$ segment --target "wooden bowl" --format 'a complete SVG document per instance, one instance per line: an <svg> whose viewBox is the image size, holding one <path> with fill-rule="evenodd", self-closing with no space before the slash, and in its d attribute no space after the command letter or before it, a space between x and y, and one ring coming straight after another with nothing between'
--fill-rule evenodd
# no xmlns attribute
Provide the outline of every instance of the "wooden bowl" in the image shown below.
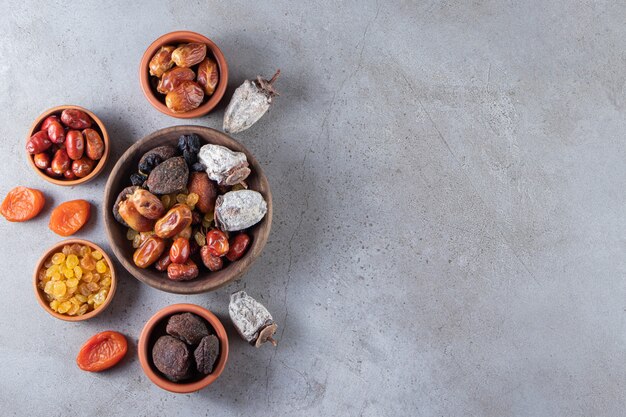
<svg viewBox="0 0 626 417"><path fill-rule="evenodd" d="M141 87L147 99L156 109L165 114L173 117L186 119L200 117L205 115L215 108L225 93L228 82L228 66L225 58L222 52L216 44L208 38L200 34L189 31L175 31L164 35L155 40L146 50L141 60L139 71L139 75ZM151 83L151 76L149 72L149 63L154 54L163 46L168 45L176 46L180 44L193 42L207 44L207 55L212 54L218 65L220 77L215 91L208 100L195 109L182 113L176 113L170 110L165 104L165 95L158 93Z"/></svg>
<svg viewBox="0 0 626 417"><path fill-rule="evenodd" d="M96 316L106 309L111 302L115 294L117 283L116 275L113 263L105 251L99 246L92 242L81 239L68 239L55 244L45 251L39 260L34 271L33 286L36 297L40 305L51 315L56 318L61 320L74 322L87 320ZM71 316L58 313L51 309L44 293L38 286L38 271L43 268L46 260L55 253L61 251L64 245L70 245L75 243L90 246L93 250L97 250L101 252L109 267L111 272L111 287L104 303L98 308L80 316Z"/></svg>
<svg viewBox="0 0 626 417"><path fill-rule="evenodd" d="M102 158L98 160L96 165L90 174L84 177L73 180L69 180L62 178L54 178L47 175L34 165L33 155L26 153L30 165L40 177L53 184L65 186L73 186L89 182L98 176L103 170L106 165L108 159L110 148L110 142L108 134L102 121L92 112L82 107L74 105L62 105L47 110L38 116L30 129L26 140L28 141L39 129L42 123L48 116L55 115L60 116L63 110L68 109L77 109L82 111L89 115L96 124L104 143L105 149Z"/></svg>
<svg viewBox="0 0 626 417"><path fill-rule="evenodd" d="M106 232L112 249L115 255L128 272L141 281L155 288L168 292L182 294L196 294L214 290L242 276L259 256L267 241L270 232L272 220L272 197L268 181L257 161L244 146L224 133L203 126L175 126L159 130L143 138L128 149L118 161L112 170L105 188L103 206ZM201 264L199 277L189 281L173 281L167 278L167 272L159 272L153 267L142 269L137 267L132 260L134 250L131 243L126 238L127 228L115 220L112 209L118 194L126 187L131 185L128 177L137 170L138 161L144 153L158 146L167 145L176 146L180 135L195 133L200 137L202 145L209 143L222 145L236 151L245 153L252 172L246 180L250 189L260 192L267 203L267 213L261 221L247 231L253 241L243 257L216 272L209 272Z"/></svg>
<svg viewBox="0 0 626 417"><path fill-rule="evenodd" d="M141 366L144 372L154 384L165 390L176 393L190 393L198 391L213 383L220 375L224 369L228 357L229 347L227 334L220 320L209 310L194 304L174 304L160 310L148 320L141 333L138 343L138 354ZM158 337L166 334L165 329L168 318L175 314L188 312L192 313L206 320L213 328L220 343L220 355L212 373L196 381L190 382L173 382L164 377L153 364L152 357L152 348Z"/></svg>

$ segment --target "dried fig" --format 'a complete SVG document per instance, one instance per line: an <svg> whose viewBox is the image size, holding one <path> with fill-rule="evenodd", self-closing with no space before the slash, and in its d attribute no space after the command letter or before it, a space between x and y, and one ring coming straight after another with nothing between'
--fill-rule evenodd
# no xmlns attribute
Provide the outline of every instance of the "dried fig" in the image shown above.
<svg viewBox="0 0 626 417"><path fill-rule="evenodd" d="M199 63L206 57L207 48L206 44L198 43L190 43L181 45L173 51L171 58L178 67L190 67Z"/></svg>
<svg viewBox="0 0 626 417"><path fill-rule="evenodd" d="M198 72L197 81L199 85L203 88L207 96L213 95L219 81L219 74L218 65L216 61L211 58L207 57L199 64L197 72Z"/></svg>
<svg viewBox="0 0 626 417"><path fill-rule="evenodd" d="M149 63L149 70L150 74L159 78L168 70L175 64L172 60L172 53L176 48L172 46L167 45L160 48L151 59Z"/></svg>
<svg viewBox="0 0 626 417"><path fill-rule="evenodd" d="M214 335L209 335L202 338L198 346L194 352L194 356L197 370L201 373L207 375L213 371L214 364L216 363L219 356L219 339Z"/></svg>
<svg viewBox="0 0 626 417"><path fill-rule="evenodd" d="M190 372L191 361L189 349L185 343L180 340L168 335L159 337L152 349L152 360L157 369L172 381L176 382L184 379L188 377Z"/></svg>
<svg viewBox="0 0 626 417"><path fill-rule="evenodd" d="M166 106L175 113L183 113L197 108L202 102L204 97L204 91L198 84L192 81L182 81L179 85L167 94L165 100Z"/></svg>
<svg viewBox="0 0 626 417"><path fill-rule="evenodd" d="M183 191L187 183L189 175L189 171L187 165L182 157L174 157L163 162L151 171L146 182L146 185L151 192L158 195L177 193Z"/></svg>
<svg viewBox="0 0 626 417"><path fill-rule="evenodd" d="M166 94L173 90L184 81L193 81L195 78L195 73L189 68L176 67L164 73L157 87L157 91L163 94Z"/></svg>
<svg viewBox="0 0 626 417"><path fill-rule="evenodd" d="M172 315L169 319L166 326L166 332L188 344L193 345L197 344L205 337L209 335L208 329L203 319L192 313L183 313Z"/></svg>

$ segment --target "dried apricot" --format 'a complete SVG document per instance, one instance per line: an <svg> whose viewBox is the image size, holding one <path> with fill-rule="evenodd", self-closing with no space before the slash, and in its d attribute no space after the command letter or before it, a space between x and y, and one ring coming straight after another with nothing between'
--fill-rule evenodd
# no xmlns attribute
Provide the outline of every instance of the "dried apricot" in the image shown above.
<svg viewBox="0 0 626 417"><path fill-rule="evenodd" d="M45 198L42 192L38 190L20 186L11 190L5 198L0 207L0 212L8 221L15 222L21 222L26 221L36 216L42 210L45 203Z"/></svg>
<svg viewBox="0 0 626 417"><path fill-rule="evenodd" d="M62 236L69 236L77 232L89 220L90 214L90 203L84 200L71 200L63 203L54 209L51 215L49 225L50 230Z"/></svg>
<svg viewBox="0 0 626 417"><path fill-rule="evenodd" d="M125 337L120 333L113 331L106 331L97 334L88 340L81 348L77 357L76 362L80 369L92 372L98 372L109 368L117 364L125 355L127 351L127 342Z"/></svg>

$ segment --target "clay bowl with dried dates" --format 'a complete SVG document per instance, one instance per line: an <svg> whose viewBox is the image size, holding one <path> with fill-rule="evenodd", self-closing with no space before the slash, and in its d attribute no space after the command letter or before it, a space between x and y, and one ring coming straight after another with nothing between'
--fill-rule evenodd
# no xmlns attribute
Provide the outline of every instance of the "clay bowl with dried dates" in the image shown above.
<svg viewBox="0 0 626 417"><path fill-rule="evenodd" d="M155 40L146 50L140 62L139 75L141 87L150 104L164 114L178 118L194 118L204 116L215 108L225 93L228 81L228 65L222 52L214 42L201 34L189 31L176 31L164 35Z"/></svg>
<svg viewBox="0 0 626 417"><path fill-rule="evenodd" d="M113 168L105 188L103 207L106 231L112 250L120 262L134 277L151 286L166 292L184 294L198 294L214 290L242 276L260 255L268 239L272 221L272 197L268 181L256 159L243 145L224 133L203 126L175 126L159 130L139 140L124 153ZM178 147L183 137L193 137L200 155L205 148L227 150L234 155L246 160L245 190L237 178L227 186L210 180L208 174L210 169L202 165L198 171L188 170L183 156L170 155L156 162L147 177L141 177L145 159L158 149ZM199 222L186 215L189 221L178 230L168 235L163 234L159 225L171 215L191 208L196 219L201 208L198 195L191 191L193 185L192 178L202 176L217 190L209 209L201 211L206 216ZM235 197L252 195L262 201L262 212L252 222L236 227L226 223L229 214L219 216ZM163 184L152 182L153 176L158 176L175 163L181 163L184 167L185 175L171 174L175 181L180 175L185 177L178 186L187 191L161 192L154 191ZM135 215L142 207L142 203L135 198L149 196L160 206L160 214L150 220L146 229L132 217L123 217L134 210ZM231 248L220 254L212 251L221 248L219 239L211 242L212 237L222 235L226 239L223 243ZM192 277L176 275L188 265L187 259L196 270ZM184 241L180 251L187 252L182 262L175 259L181 253L173 252L179 240ZM245 248L231 257L231 252L238 248L242 236L246 241ZM211 261L220 261L215 269ZM127 194L132 182L134 190ZM246 205L240 212L250 211ZM196 203L188 201L194 195ZM199 156L198 162L207 160ZM147 219L138 214L144 223ZM235 204L234 211L239 211Z"/></svg>
<svg viewBox="0 0 626 417"><path fill-rule="evenodd" d="M56 185L73 186L91 181L102 172L107 162L110 148L109 137L103 122L92 112L82 107L74 105L61 105L47 110L37 117L30 129L27 137L26 148L28 161L31 166L43 179Z"/></svg>

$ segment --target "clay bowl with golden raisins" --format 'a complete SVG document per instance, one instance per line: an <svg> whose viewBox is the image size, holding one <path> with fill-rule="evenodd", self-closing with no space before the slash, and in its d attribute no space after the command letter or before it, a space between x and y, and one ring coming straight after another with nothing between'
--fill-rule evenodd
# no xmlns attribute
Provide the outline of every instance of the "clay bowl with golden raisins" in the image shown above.
<svg viewBox="0 0 626 417"><path fill-rule="evenodd" d="M224 327L218 317L208 310L200 306L192 304L174 304L161 309L152 316L145 325L138 340L138 354L141 366L144 372L154 384L165 390L176 393L190 393L198 391L213 383L220 375L224 369L228 358L229 350L228 336ZM210 373L205 375L195 371L196 362L191 359L189 376L177 382L173 382L158 370L154 363L153 356L153 349L156 342L160 337L168 334L166 330L169 318L175 315L189 313L196 316L206 324L209 334L214 334L219 342L219 353ZM194 345L188 345L189 357L194 357Z"/></svg>
<svg viewBox="0 0 626 417"><path fill-rule="evenodd" d="M216 130L201 126L175 126L156 131L143 138L130 147L120 158L111 171L105 189L102 208L105 221L105 227L110 245L116 257L129 273L139 280L153 287L166 292L182 294L197 294L215 290L242 276L260 255L267 241L270 232L272 220L272 197L268 181L260 165L246 147L229 136ZM155 269L159 262L152 262L142 269L136 265L134 257L138 250L129 239L129 228L116 220L113 210L119 195L131 185L130 177L137 172L140 159L149 151L168 145L176 148L180 135L197 135L201 146L208 144L224 146L235 152L241 152L245 154L251 172L245 181L249 190L257 191L266 203L266 213L259 222L244 230L250 240L243 255L232 261L225 256L222 270L211 271L198 258L203 250L188 257L198 266L199 272L195 278L181 281L169 279L168 271L164 272ZM161 239L166 242L165 252L156 254L161 256L171 249L173 238ZM240 232L231 232L231 240L238 236ZM153 239L148 239L138 248L142 248ZM167 160L182 159L177 156ZM151 233L152 229L148 228L146 233Z"/></svg>
<svg viewBox="0 0 626 417"><path fill-rule="evenodd" d="M140 62L139 75L141 87L150 104L164 114L178 118L197 118L205 115L215 108L225 93L228 81L228 65L222 52L215 43L203 35L189 31L176 31L164 35L155 40L146 50Z"/></svg>
<svg viewBox="0 0 626 417"><path fill-rule="evenodd" d="M39 260L34 271L33 285L36 297L40 305L52 316L65 321L80 321L87 320L98 315L107 308L115 294L117 283L115 271L110 258L102 248L90 241L79 239L68 239L57 243L48 249Z"/></svg>
<svg viewBox="0 0 626 417"><path fill-rule="evenodd" d="M91 111L76 105L62 105L47 110L37 117L29 131L26 144L26 152L29 163L38 174L47 181L57 185L68 186L73 186L89 182L102 172L107 162L110 148L109 137L103 122Z"/></svg>

